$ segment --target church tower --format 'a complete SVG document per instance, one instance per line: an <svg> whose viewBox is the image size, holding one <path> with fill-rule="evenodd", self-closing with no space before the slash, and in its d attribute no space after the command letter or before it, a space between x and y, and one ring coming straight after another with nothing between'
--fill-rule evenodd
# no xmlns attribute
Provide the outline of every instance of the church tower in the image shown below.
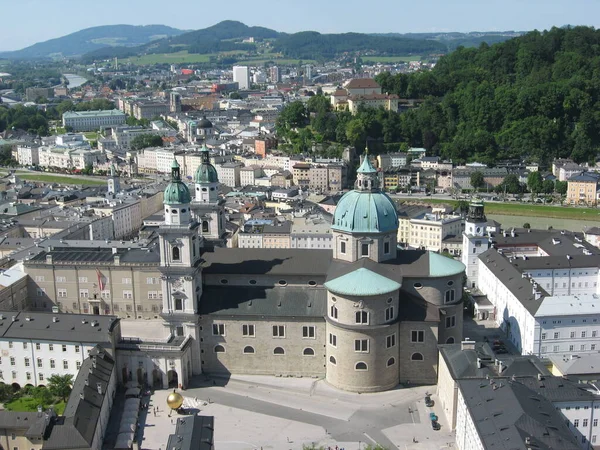
<svg viewBox="0 0 600 450"><path fill-rule="evenodd" d="M202 292L202 283L200 263L200 254L202 246L202 237L198 235L199 224L193 220L190 209L191 197L187 186L182 182L179 164L174 159L171 171L171 181L164 191L164 200L165 222L160 225L158 230L161 260L159 269L162 274L162 298L163 302L162 315L174 336L190 336L195 339L196 349L193 353L193 367L185 368L194 374L201 373L200 358L198 320L196 315Z"/></svg>
<svg viewBox="0 0 600 450"><path fill-rule="evenodd" d="M487 220L484 211L484 206L483 202L480 198L474 197L470 202L465 224L465 229L463 236L462 263L466 266L467 286L472 288L477 287L478 273L478 259L480 254L489 249L489 241L486 235L486 226Z"/></svg>
<svg viewBox="0 0 600 450"><path fill-rule="evenodd" d="M115 167L113 163L110 168L110 174L107 181L108 187L108 194L112 194L112 196L113 196L119 193L121 189L120 186L120 180Z"/></svg>
<svg viewBox="0 0 600 450"><path fill-rule="evenodd" d="M219 184L217 172L215 168L210 162L210 156L208 148L204 145L200 151L202 161L196 172L194 177L195 185L195 197L192 203L192 208L194 216L200 225L200 233L205 240L210 244L215 245L222 245L224 241L224 237L226 232L225 227L224 200L219 198L218 193L218 188Z"/></svg>

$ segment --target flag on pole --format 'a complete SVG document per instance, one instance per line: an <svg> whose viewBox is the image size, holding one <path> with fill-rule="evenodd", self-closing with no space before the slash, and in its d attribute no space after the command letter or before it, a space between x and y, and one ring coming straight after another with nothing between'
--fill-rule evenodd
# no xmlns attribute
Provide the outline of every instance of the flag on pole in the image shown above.
<svg viewBox="0 0 600 450"><path fill-rule="evenodd" d="M98 284L100 291L103 291L105 286L104 284L104 280L103 276L99 270L100 269L96 269L98 281Z"/></svg>

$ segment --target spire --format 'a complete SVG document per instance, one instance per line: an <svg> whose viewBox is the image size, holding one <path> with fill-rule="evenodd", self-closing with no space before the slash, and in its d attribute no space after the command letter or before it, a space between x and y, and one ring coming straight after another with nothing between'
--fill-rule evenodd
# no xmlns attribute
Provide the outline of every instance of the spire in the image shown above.
<svg viewBox="0 0 600 450"><path fill-rule="evenodd" d="M171 178L172 182L181 182L180 167L178 163L175 158L174 159L171 166Z"/></svg>
<svg viewBox="0 0 600 450"><path fill-rule="evenodd" d="M355 189L359 191L371 191L378 190L379 182L378 178L377 171L373 166L370 161L368 153L368 149L365 149L365 152L362 163L357 171L357 180L355 185Z"/></svg>

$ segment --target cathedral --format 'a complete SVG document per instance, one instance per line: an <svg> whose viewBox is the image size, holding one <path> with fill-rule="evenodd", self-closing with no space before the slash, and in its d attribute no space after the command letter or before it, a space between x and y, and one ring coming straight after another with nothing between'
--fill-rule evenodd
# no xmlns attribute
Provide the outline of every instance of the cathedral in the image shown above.
<svg viewBox="0 0 600 450"><path fill-rule="evenodd" d="M225 216L223 202L218 195L218 176L204 147L201 164L194 177L193 194L181 178L180 165L173 161L171 180L164 193L164 222L157 228L158 239L142 248L111 246L90 250L59 247L51 248L24 264L31 279L30 293L43 288L44 301L37 304L38 309L59 308L60 312L109 314L120 317L124 328L127 321L143 320L163 331L163 343L124 339L116 346L120 381L136 378L160 388L178 384L184 389L193 375L253 374L323 378L335 388L357 392L373 392L391 389L400 383L434 384L437 378L438 344L462 341L464 264L430 251L399 249L397 245L398 218L394 202L379 189L377 173L366 156L357 172L356 187L341 198L335 211L332 227L333 250L224 248ZM95 272L105 277L86 287Z"/></svg>

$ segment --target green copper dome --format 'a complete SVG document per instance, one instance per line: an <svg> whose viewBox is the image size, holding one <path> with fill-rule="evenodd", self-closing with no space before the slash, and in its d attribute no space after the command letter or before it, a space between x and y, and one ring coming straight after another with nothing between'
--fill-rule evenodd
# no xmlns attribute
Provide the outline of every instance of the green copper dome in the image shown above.
<svg viewBox="0 0 600 450"><path fill-rule="evenodd" d="M379 182L377 172L370 163L367 151L363 161L357 172L357 182L354 190L347 193L340 199L335 210L332 227L333 230L354 233L383 233L398 230L398 217L395 204L387 195L379 190L378 186Z"/></svg>
<svg viewBox="0 0 600 450"><path fill-rule="evenodd" d="M164 204L170 205L183 204L191 203L191 196L188 187L181 180L180 171L180 167L176 160L174 160L172 166L171 181L164 191Z"/></svg>
<svg viewBox="0 0 600 450"><path fill-rule="evenodd" d="M214 166L210 162L210 158L209 151L204 145L200 152L202 156L202 162L196 171L194 179L195 183L214 183L218 182L218 177L217 172Z"/></svg>

